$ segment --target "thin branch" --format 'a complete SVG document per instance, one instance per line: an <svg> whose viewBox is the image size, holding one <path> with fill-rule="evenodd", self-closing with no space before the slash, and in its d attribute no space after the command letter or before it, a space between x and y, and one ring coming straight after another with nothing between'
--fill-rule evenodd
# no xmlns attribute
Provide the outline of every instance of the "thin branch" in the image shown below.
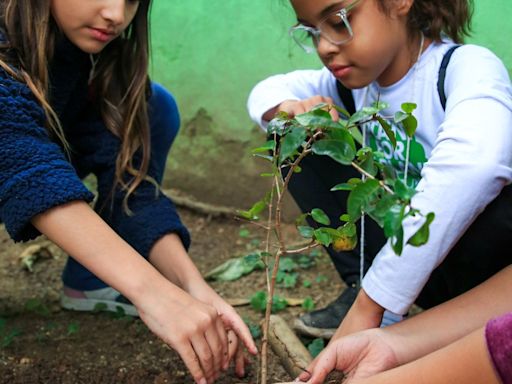
<svg viewBox="0 0 512 384"><path fill-rule="evenodd" d="M286 250L286 253L289 254L298 254L306 252L315 248L321 245L322 244L312 241L309 245L302 248L290 250Z"/></svg>
<svg viewBox="0 0 512 384"><path fill-rule="evenodd" d="M356 163L355 162L351 162L352 166L362 174L371 179L376 180L377 180L382 188L389 193L391 194L395 193L384 183L384 181L377 179L362 168Z"/></svg>

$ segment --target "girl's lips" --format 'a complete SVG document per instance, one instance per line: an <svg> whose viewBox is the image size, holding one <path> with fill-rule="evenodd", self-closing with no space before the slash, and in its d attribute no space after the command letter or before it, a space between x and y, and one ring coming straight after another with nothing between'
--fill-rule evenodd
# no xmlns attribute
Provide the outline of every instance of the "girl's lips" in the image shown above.
<svg viewBox="0 0 512 384"><path fill-rule="evenodd" d="M115 33L104 29L94 28L90 27L89 29L93 38L101 42L105 43L110 41L114 39L116 35Z"/></svg>
<svg viewBox="0 0 512 384"><path fill-rule="evenodd" d="M351 66L347 66L333 65L335 66L330 66L328 67L329 69L333 74L336 78L342 78L348 75L350 72L352 68Z"/></svg>

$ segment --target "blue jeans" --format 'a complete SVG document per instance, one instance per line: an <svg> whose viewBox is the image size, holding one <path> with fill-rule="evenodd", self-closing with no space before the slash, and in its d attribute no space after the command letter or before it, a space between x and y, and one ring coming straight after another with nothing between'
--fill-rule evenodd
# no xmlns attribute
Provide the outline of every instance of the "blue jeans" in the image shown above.
<svg viewBox="0 0 512 384"><path fill-rule="evenodd" d="M151 138L151 148L150 167L153 171L152 175L159 184L161 184L165 169L168 152L178 133L180 125L180 118L178 108L174 97L164 88L160 84L152 83L152 94L148 102ZM82 291L100 289L109 286L71 257L69 257L62 274L62 279L65 286Z"/></svg>

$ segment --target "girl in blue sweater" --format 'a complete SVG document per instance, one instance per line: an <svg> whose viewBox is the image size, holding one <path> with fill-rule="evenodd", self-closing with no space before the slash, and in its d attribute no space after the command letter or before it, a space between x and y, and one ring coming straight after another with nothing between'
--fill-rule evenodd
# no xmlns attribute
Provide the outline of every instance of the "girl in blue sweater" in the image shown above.
<svg viewBox="0 0 512 384"><path fill-rule="evenodd" d="M233 359L238 374L244 374L244 358L238 345L240 340L251 353L256 353L256 347L245 324L232 308L207 285L187 254L190 241L188 232L181 222L171 201L159 192L168 151L178 131L179 117L175 101L168 91L148 80L148 13L151 1L115 0L43 0L27 2L22 0L1 0L0 5L0 146L0 217L14 241L25 241L44 234L70 255L63 274L64 290L61 304L67 309L92 310L99 303L105 303L112 311L121 306L128 314L139 315L151 330L179 353L197 383L212 383ZM89 174L94 174L98 181L97 201L91 209L93 195L80 181Z"/></svg>

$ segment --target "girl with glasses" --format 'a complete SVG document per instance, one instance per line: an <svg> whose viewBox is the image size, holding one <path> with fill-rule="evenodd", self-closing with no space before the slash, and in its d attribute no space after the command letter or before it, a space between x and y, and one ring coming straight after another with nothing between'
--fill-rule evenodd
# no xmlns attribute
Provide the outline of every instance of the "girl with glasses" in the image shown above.
<svg viewBox="0 0 512 384"><path fill-rule="evenodd" d="M327 250L347 289L327 307L308 313L295 321L296 331L312 336L337 339L341 336L401 320L414 302L425 310L469 290L510 264L512 213L512 186L507 186L512 180L512 91L507 71L501 61L489 50L475 45L460 45L469 31L473 3L468 0L290 0L297 17L297 24L290 29L290 36L307 52L317 52L324 66L318 70L302 70L271 76L256 85L249 96L248 107L252 119L263 127L280 111L294 116L308 111L322 102L354 111L381 101L390 104L381 114L391 125L397 140L395 149L378 122L369 122L360 127L364 134L366 145L383 154L382 162L418 191L410 204L422 212L435 212L428 243L420 247L405 245L401 256L397 257L377 224L370 220L365 220L364 251L337 252L329 246ZM291 178L290 191L303 213L319 207L328 214L333 227L341 226L340 215L346 213L347 191L330 192L334 185L360 175L356 171L325 156L307 156L300 165L302 171ZM405 101L418 104L414 114L418 121L415 137L409 141L400 123L395 123L393 117ZM404 223L405 240L424 223L409 217ZM339 119L336 109L330 108L333 119Z"/></svg>
<svg viewBox="0 0 512 384"><path fill-rule="evenodd" d="M37 0L0 0L0 146L0 217L14 241L26 241L43 233L70 255L63 274L64 290L61 303L67 309L92 311L100 304L113 312L121 308L126 314L138 315L155 334L179 353L196 383L212 383L235 360L238 375L243 375L245 360L240 344L244 344L251 353L256 353L256 347L245 324L230 305L208 286L187 254L190 238L171 201L160 192L167 154L179 128L178 110L172 94L148 79L148 17L151 0ZM97 198L92 209L90 203L95 197L80 180L92 173L97 177Z"/></svg>

